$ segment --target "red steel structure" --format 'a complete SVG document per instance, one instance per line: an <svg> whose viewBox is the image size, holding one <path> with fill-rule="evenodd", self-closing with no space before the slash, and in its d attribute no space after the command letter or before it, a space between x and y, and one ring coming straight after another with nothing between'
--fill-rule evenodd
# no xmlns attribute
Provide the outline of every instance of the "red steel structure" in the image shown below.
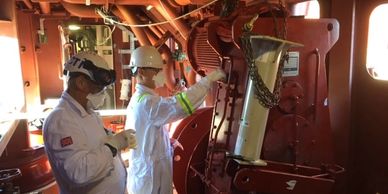
<svg viewBox="0 0 388 194"><path fill-rule="evenodd" d="M184 147L196 148L182 151L176 151L174 165L174 182L179 194L220 193L254 193L277 194L289 193L302 194L326 194L331 193L336 176L345 170L334 163L331 131L327 95L327 76L325 64L326 55L338 39L339 33L339 23L334 19L327 19L307 20L303 18L291 17L286 17L282 10L275 5L265 4L258 4L250 7L242 7L228 17L223 18L217 17L209 18L198 23L191 32L188 44L189 58L192 66L200 75L215 68L223 68L227 73L228 77L226 82L218 84L214 91L215 101L214 110L211 114L209 109L198 112L179 126L174 136L182 143ZM267 162L267 166L258 166L249 161L245 161L234 154L240 122L243 110L244 97L247 93L248 70L240 39L243 33L243 28L245 24L249 23L256 13L259 17L253 24L252 34L257 34L277 37L280 31L287 40L303 44L301 48L292 48L288 51L299 53L299 65L295 71L297 75L282 77L281 94L279 104L271 109L269 114L261 157ZM201 125L208 128L193 127ZM204 139L204 131L208 136ZM258 118L262 115L257 114Z"/></svg>

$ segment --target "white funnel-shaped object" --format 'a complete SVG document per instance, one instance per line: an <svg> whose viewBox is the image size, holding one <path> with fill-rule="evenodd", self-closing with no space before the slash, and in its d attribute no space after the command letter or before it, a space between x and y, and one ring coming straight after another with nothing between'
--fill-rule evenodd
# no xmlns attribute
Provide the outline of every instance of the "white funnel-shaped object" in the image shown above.
<svg viewBox="0 0 388 194"><path fill-rule="evenodd" d="M269 109L260 104L259 99L256 98L254 84L256 83L249 77L244 103L243 110L240 122L239 131L235 147L234 154L241 157L244 160L256 165L266 166L266 162L260 159L261 152L269 110ZM250 37L251 41L252 53L255 64L262 79L270 92L273 92L275 85L279 64L280 60L282 57L290 47L295 47L304 46L301 44L279 39L273 37L256 35Z"/></svg>

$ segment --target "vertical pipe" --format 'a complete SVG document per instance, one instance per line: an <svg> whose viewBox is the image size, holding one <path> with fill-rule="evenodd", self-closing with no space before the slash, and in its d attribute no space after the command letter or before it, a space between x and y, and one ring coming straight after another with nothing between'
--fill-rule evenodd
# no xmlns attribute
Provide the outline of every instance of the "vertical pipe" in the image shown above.
<svg viewBox="0 0 388 194"><path fill-rule="evenodd" d="M169 90L174 91L176 82L175 84L174 69L174 61L172 58L172 54L170 49L166 44L162 44L159 49L159 51L161 54L166 63L166 65L163 69L166 79L166 85ZM154 45L159 41L157 40L164 37L159 37L153 33L150 29L146 29L145 32L150 39L152 43L152 45Z"/></svg>
<svg viewBox="0 0 388 194"><path fill-rule="evenodd" d="M315 84L314 101L314 113L313 120L315 123L317 118L318 112L318 105L320 104L319 100L318 91L319 85L320 67L320 56L319 49L317 48L315 48L313 52L316 56L316 65L315 80Z"/></svg>
<svg viewBox="0 0 388 194"><path fill-rule="evenodd" d="M158 49L161 53L162 57L166 62L166 68L163 69L163 71L166 75L166 83L167 87L171 90L173 90L175 86L175 81L173 73L173 64L172 55L170 49L164 44ZM141 45L153 45L157 42L159 37L152 32L149 28L141 28L131 27L132 30ZM127 21L132 24L138 24L140 23L136 17L132 12L127 10L124 6L117 5L117 7L119 11L119 13L115 13L115 15L122 17Z"/></svg>
<svg viewBox="0 0 388 194"><path fill-rule="evenodd" d="M40 7L43 14L50 14L51 12L50 3L48 2L39 2Z"/></svg>

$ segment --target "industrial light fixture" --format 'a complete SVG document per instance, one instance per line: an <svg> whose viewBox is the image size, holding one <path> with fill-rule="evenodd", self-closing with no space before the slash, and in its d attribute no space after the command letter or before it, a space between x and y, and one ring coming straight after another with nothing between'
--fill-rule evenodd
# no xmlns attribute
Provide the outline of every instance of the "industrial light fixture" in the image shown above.
<svg viewBox="0 0 388 194"><path fill-rule="evenodd" d="M146 10L149 11L154 7L152 5L148 5L147 7L146 5Z"/></svg>
<svg viewBox="0 0 388 194"><path fill-rule="evenodd" d="M69 30L74 31L81 29L80 28L80 26L71 24L71 25L68 26Z"/></svg>

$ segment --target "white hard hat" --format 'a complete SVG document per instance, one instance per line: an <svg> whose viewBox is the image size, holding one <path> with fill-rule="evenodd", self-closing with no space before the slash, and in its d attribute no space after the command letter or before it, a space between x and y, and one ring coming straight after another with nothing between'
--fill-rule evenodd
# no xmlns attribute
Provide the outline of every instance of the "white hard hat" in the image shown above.
<svg viewBox="0 0 388 194"><path fill-rule="evenodd" d="M137 67L149 67L153 68L162 69L163 65L163 60L160 54L156 48L152 46L142 46L137 48L132 52L130 61L129 66L130 68Z"/></svg>
<svg viewBox="0 0 388 194"><path fill-rule="evenodd" d="M70 58L64 65L64 75L70 75L75 72L82 73L86 75L93 81L97 84L106 86L114 83L115 79L115 74L114 70L109 69L108 63L100 56L94 53L90 52L80 52Z"/></svg>

